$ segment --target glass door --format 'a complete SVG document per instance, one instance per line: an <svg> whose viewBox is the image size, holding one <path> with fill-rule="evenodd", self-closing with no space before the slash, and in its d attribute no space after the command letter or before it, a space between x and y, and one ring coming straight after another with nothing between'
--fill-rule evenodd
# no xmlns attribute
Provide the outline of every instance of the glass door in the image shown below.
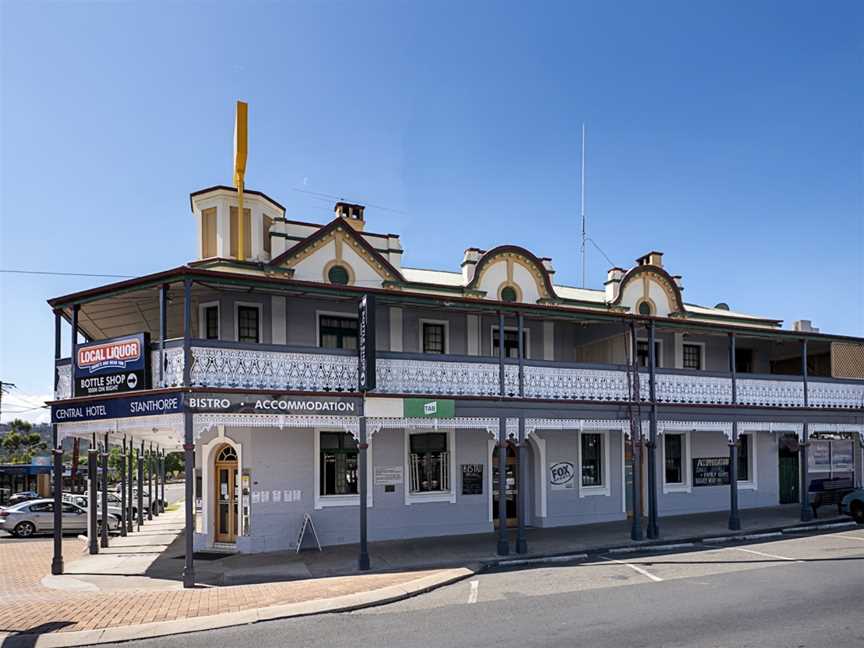
<svg viewBox="0 0 864 648"><path fill-rule="evenodd" d="M217 464L216 469L216 517L215 540L219 542L235 542L237 534L237 522L236 515L237 493L236 466Z"/></svg>
<svg viewBox="0 0 864 648"><path fill-rule="evenodd" d="M518 523L517 512L518 490L518 461L516 451L513 445L508 444L507 449L505 478L506 486L505 496L506 500L506 512L507 518L506 523L508 527L515 527ZM498 457L499 449L496 445L493 452L492 473L493 523L496 528L500 525L498 503L500 497L499 484L499 468Z"/></svg>

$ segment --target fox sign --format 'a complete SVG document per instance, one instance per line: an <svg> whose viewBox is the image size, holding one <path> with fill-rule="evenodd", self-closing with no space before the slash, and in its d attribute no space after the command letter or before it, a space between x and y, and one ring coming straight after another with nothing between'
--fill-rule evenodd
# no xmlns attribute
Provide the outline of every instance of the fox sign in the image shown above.
<svg viewBox="0 0 864 648"><path fill-rule="evenodd" d="M149 387L150 370L148 359L148 336L145 332L132 335L98 341L77 346L75 355L74 378L74 397L102 395L141 390Z"/></svg>

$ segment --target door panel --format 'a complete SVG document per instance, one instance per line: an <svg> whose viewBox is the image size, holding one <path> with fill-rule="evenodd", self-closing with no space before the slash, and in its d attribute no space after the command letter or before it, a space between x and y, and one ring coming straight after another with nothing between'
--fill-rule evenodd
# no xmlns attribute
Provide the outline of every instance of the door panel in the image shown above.
<svg viewBox="0 0 864 648"><path fill-rule="evenodd" d="M237 493L236 464L216 464L216 498L215 541L220 542L232 542L236 540L238 526L236 516Z"/></svg>

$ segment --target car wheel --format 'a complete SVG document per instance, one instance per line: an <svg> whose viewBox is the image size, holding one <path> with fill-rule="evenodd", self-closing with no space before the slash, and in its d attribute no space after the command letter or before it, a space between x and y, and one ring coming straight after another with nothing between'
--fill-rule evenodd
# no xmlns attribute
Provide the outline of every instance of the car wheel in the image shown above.
<svg viewBox="0 0 864 648"><path fill-rule="evenodd" d="M14 528L13 533L16 537L23 538L29 537L33 535L36 531L35 526L32 522L24 521L17 524Z"/></svg>
<svg viewBox="0 0 864 648"><path fill-rule="evenodd" d="M864 524L864 502L854 502L851 507L851 514L854 520L859 524Z"/></svg>

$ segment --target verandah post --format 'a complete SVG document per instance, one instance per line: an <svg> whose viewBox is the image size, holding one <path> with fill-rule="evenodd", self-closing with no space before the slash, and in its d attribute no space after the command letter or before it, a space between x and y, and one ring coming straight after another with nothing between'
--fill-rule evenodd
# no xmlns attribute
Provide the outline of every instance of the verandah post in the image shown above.
<svg viewBox="0 0 864 648"><path fill-rule="evenodd" d="M649 387L650 409L647 478L648 500L648 516L647 537L651 539L659 538L657 502L657 473L656 459L657 425L656 378L656 329L654 320L650 320L649 329Z"/></svg>
<svg viewBox="0 0 864 648"><path fill-rule="evenodd" d="M506 421L503 410L503 402L505 394L504 337L504 318L503 311L499 311L498 341L499 345L499 391L501 403L501 412L499 416L498 461L498 490L499 494L498 507L498 531L497 554L503 556L509 554L509 542L507 534L506 493L506 468L507 454Z"/></svg>
<svg viewBox="0 0 864 648"><path fill-rule="evenodd" d="M108 531L109 531L108 516L108 467L109 433L105 432L104 437L103 451L101 455L102 476L101 487L101 515L102 519L100 545L103 548L108 548L109 544Z"/></svg>
<svg viewBox="0 0 864 648"><path fill-rule="evenodd" d="M807 413L805 416L805 421L803 425L802 438L800 446L800 471L801 489L800 501L801 505L800 514L800 521L805 522L813 520L813 512L810 506L808 484L808 457L809 435L809 426L806 420ZM808 353L807 338L801 339L801 372L803 384L803 393L804 407L809 408L808 379Z"/></svg>
<svg viewBox="0 0 864 648"><path fill-rule="evenodd" d="M737 483L738 479L737 460L738 426L737 415L733 414L732 430L729 446L730 503L730 514L728 524L730 530L740 530L741 526L738 504L738 488ZM737 370L735 358L736 354L736 334L732 331L729 335L729 361L731 377L732 399L733 407L737 406Z"/></svg>
<svg viewBox="0 0 864 648"><path fill-rule="evenodd" d="M528 549L525 528L527 523L526 519L527 483L527 457L525 433L525 419L524 412L520 411L518 422L518 460L517 465L518 469L517 510L518 522L516 546L516 553L521 554L527 553ZM524 329L524 317L521 311L518 315L517 327L518 345L519 395L520 399L524 399L524 345L523 341Z"/></svg>
<svg viewBox="0 0 864 648"><path fill-rule="evenodd" d="M127 536L127 521L128 517L126 477L127 473L127 461L126 457L127 449L127 442L125 434L122 441L122 451L120 465L120 481L121 503L121 517L120 536Z"/></svg>
<svg viewBox="0 0 864 648"><path fill-rule="evenodd" d="M128 480L127 487L128 491L127 496L127 506L128 506L126 523L128 532L134 531L135 516L133 513L134 506L133 495L134 459L133 461L134 449L134 440L130 436L129 443L128 454L125 459L125 469L127 470Z"/></svg>
<svg viewBox="0 0 864 648"><path fill-rule="evenodd" d="M53 554L51 568L52 575L58 575L63 574L64 568L62 549L62 511L63 459L62 444L59 438L59 425L53 422L52 427L54 509L53 516ZM61 355L61 315L59 311L55 311L54 334L55 338L54 355L55 360L54 369L54 382L55 394L58 383L57 364ZM74 380L74 363L71 368L73 382Z"/></svg>
<svg viewBox="0 0 864 648"><path fill-rule="evenodd" d="M633 517L631 529L631 540L638 541L643 540L641 494L641 465L642 423L641 418L637 419L631 416L632 480L633 512ZM638 410L638 403L641 398L641 381L637 359L637 338L635 324L630 326L633 371L632 372L633 378L630 397Z"/></svg>
<svg viewBox="0 0 864 648"><path fill-rule="evenodd" d="M137 523L138 531L140 531L144 521L144 514L143 510L144 506L143 502L144 450L144 441L141 440L139 452L137 458L137 509Z"/></svg>
<svg viewBox="0 0 864 648"><path fill-rule="evenodd" d="M97 469L98 451L96 447L96 441L95 434L93 434L88 452L88 516L89 520L88 537L88 549L90 554L99 554L99 546L97 534Z"/></svg>
<svg viewBox="0 0 864 648"><path fill-rule="evenodd" d="M192 413L184 408L184 414L185 500L185 525L184 536L185 554L182 578L184 588L194 587L195 581L193 546L194 518L194 475L195 467L193 421ZM184 400L191 385L191 322L192 314L191 293L192 283L188 276L184 281L183 364L183 374Z"/></svg>

